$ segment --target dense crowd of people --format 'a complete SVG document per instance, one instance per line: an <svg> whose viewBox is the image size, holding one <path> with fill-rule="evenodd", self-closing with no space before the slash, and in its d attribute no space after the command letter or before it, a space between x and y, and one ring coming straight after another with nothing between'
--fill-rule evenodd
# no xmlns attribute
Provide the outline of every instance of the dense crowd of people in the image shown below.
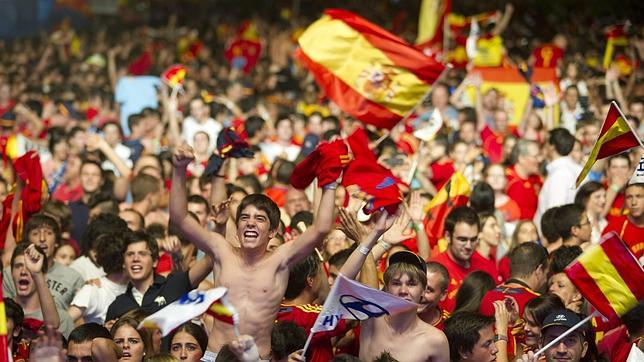
<svg viewBox="0 0 644 362"><path fill-rule="evenodd" d="M528 19L510 4L488 32L504 44L503 64L556 68L560 83L543 91L543 102L529 100L521 119L516 119L506 94L496 88L486 89L474 63L450 69L416 110L391 130L378 129L349 116L323 94L310 73L293 59L298 36L311 20L283 10L279 19L224 19L215 26L180 25L172 15L166 25L77 30L64 21L50 35L0 42L0 145L3 152L0 199L13 195L3 206L2 282L9 348L14 361L38 360L54 348L67 361L264 361L533 361L534 353L596 311L565 274L565 267L609 232L617 233L641 264L644 254L644 176L636 176L643 147L597 161L585 181L578 189L574 183L593 146L612 100L617 103L640 140L644 132L644 91L639 60L644 58L641 23L621 52L630 62L601 66L602 33L585 39L567 27L547 38L526 40L527 34L512 16ZM379 209L366 215L364 194L342 186L342 167L316 163L305 176L297 165L313 152L329 161L346 147L342 140L357 130L364 130L377 161L403 182L402 202L396 213ZM633 345L644 351L644 307L641 303L619 319L598 316L545 351L539 360L625 361ZM418 304L417 310L362 321L342 320L334 331L314 334L304 357L301 351L338 274ZM236 328L207 314L181 325L165 338L158 330L137 328L142 320L194 289L206 290L220 286L228 288L228 298L240 316ZM438 240L430 240L425 226L429 203L457 172L472 186L467 204L450 209ZM180 91L160 75L172 64L183 64L187 73ZM422 143L412 135L427 125L438 112L443 126L433 139ZM243 157L223 157L218 165L211 155L223 155L242 141L248 144ZM294 188L293 178L310 177L318 181L306 188ZM408 25L400 25L403 38L409 38ZM25 200L23 190L39 195Z"/></svg>

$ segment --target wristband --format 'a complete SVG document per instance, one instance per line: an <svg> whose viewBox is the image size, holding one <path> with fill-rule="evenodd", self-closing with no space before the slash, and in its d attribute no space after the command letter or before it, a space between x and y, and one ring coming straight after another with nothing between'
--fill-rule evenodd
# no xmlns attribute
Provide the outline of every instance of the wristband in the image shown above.
<svg viewBox="0 0 644 362"><path fill-rule="evenodd" d="M324 191L325 190L336 190L338 186L338 183L336 182L332 182L328 184L327 184L322 187Z"/></svg>
<svg viewBox="0 0 644 362"><path fill-rule="evenodd" d="M369 248L365 246L361 245L360 247L359 245L358 251L362 254L366 256L367 255L370 253L370 248Z"/></svg>
<svg viewBox="0 0 644 362"><path fill-rule="evenodd" d="M507 343L509 340L507 336L505 335L495 334L494 338L494 342L503 341L505 341Z"/></svg>
<svg viewBox="0 0 644 362"><path fill-rule="evenodd" d="M392 247L392 245L386 242L381 240L380 242L379 240L379 245L386 251L390 250Z"/></svg>

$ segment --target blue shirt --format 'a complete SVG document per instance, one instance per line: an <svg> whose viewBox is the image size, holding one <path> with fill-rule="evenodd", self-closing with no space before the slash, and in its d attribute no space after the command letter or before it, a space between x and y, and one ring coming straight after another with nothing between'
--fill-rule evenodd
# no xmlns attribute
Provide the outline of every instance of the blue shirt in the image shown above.
<svg viewBox="0 0 644 362"><path fill-rule="evenodd" d="M158 108L157 91L161 84L160 78L153 76L128 76L120 78L117 83L115 91L115 100L120 104L120 121L123 131L126 136L130 136L130 130L128 126L128 117L133 114L140 113L143 109L148 107L154 109Z"/></svg>

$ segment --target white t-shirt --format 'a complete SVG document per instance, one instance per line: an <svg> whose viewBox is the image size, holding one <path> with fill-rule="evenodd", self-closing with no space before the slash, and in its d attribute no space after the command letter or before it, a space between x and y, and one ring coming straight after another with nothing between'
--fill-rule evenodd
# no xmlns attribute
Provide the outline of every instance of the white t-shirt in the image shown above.
<svg viewBox="0 0 644 362"><path fill-rule="evenodd" d="M70 268L76 270L82 277L84 281L87 281L105 276L105 271L104 273L103 268L96 265L91 261L89 257L83 255L76 259L70 264Z"/></svg>
<svg viewBox="0 0 644 362"><path fill-rule="evenodd" d="M223 126L212 118L208 118L204 123L200 123L193 117L189 116L184 119L182 126L182 138L186 143L192 147L194 146L193 138L196 133L201 131L207 133L209 137L209 147L208 151L211 152L215 149L218 135Z"/></svg>
<svg viewBox="0 0 644 362"><path fill-rule="evenodd" d="M292 162L296 159L300 152L301 147L293 144L286 146L280 144L275 142L268 142L260 144L260 148L262 153L266 158L268 162L272 164L277 157L282 157Z"/></svg>
<svg viewBox="0 0 644 362"><path fill-rule="evenodd" d="M113 282L105 277L100 278L101 287L89 284L84 285L77 293L71 304L80 308L85 308L83 316L85 322L95 322L99 324L104 324L108 308L115 298L126 292L127 284L121 285Z"/></svg>

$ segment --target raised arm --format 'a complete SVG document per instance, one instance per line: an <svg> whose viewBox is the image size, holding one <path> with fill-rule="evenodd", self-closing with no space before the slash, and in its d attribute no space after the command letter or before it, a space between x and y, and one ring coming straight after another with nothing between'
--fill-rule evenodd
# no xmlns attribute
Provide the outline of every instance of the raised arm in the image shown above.
<svg viewBox="0 0 644 362"><path fill-rule="evenodd" d="M312 252L317 245L321 243L325 236L331 231L335 218L335 191L338 183L333 183L326 186L323 190L318 210L315 216L314 224L310 227L299 237L294 241L286 244L278 250L285 254L286 261L289 267L294 265L303 259Z"/></svg>
<svg viewBox="0 0 644 362"><path fill-rule="evenodd" d="M199 260L189 269L188 276L190 281L190 285L195 289L213 270L213 260L209 255L205 255L204 257Z"/></svg>
<svg viewBox="0 0 644 362"><path fill-rule="evenodd" d="M60 325L60 317L53 298L49 290L43 271L43 267L45 263L45 255L41 251L37 249L35 245L30 245L25 251L25 265L29 271L35 284L42 313L44 323L57 329Z"/></svg>
<svg viewBox="0 0 644 362"><path fill-rule="evenodd" d="M340 271L341 274L350 279L355 279L367 257L370 253L377 240L393 225L396 215L389 215L385 212L384 212L378 216L374 230L365 236L358 246L353 252L342 267Z"/></svg>
<svg viewBox="0 0 644 362"><path fill-rule="evenodd" d="M169 208L170 218L170 222L176 226L181 232L186 237L200 249L205 252L213 256L214 260L218 260L219 254L223 247L227 247L227 243L221 235L214 233L210 233L188 214L186 192L186 167L194 158L192 148L185 144L176 147L173 156L173 164L172 185L170 193L170 203Z"/></svg>

